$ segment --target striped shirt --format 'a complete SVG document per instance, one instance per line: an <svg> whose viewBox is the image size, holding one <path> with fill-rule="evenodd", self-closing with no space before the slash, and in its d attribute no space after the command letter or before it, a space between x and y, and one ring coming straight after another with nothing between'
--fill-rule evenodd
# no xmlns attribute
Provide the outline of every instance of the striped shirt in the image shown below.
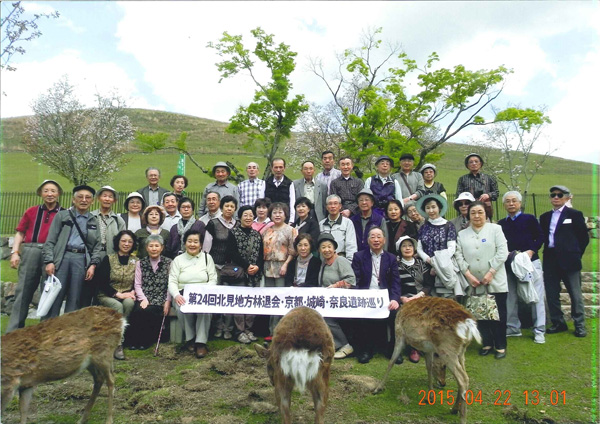
<svg viewBox="0 0 600 424"><path fill-rule="evenodd" d="M25 234L23 241L25 243L45 243L47 238L48 232L51 224L57 212L65 209L58 204L51 211L44 205L34 206L27 209L16 228L16 232L21 232Z"/></svg>
<svg viewBox="0 0 600 424"><path fill-rule="evenodd" d="M457 189L456 196L463 192L469 192L477 199L483 194L488 194L491 201L495 201L498 199L499 193L497 182L494 176L482 173L475 175L470 173L459 177L457 184Z"/></svg>
<svg viewBox="0 0 600 424"><path fill-rule="evenodd" d="M240 206L253 206L255 201L260 198L264 198L265 188L265 181L261 179L255 178L251 179L245 180L239 183L238 188L240 202Z"/></svg>

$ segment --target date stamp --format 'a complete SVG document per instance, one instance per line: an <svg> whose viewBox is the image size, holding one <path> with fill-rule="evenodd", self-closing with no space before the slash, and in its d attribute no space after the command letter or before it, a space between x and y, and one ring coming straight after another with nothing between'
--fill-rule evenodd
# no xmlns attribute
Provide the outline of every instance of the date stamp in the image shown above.
<svg viewBox="0 0 600 424"><path fill-rule="evenodd" d="M477 404L482 405L509 406L513 404L527 406L547 405L558 406L567 404L567 395L565 390L552 390L548 391L530 390L526 390L520 393L513 395L512 390L498 390L486 396L481 390L467 390L465 396L465 404L470 405ZM418 405L453 405L459 395L457 391L453 390L419 390L420 399Z"/></svg>

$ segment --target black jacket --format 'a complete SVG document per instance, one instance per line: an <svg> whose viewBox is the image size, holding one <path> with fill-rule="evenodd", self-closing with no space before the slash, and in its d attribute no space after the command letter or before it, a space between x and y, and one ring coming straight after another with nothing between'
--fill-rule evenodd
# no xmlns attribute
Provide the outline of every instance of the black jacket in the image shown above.
<svg viewBox="0 0 600 424"><path fill-rule="evenodd" d="M318 279L321 266L321 259L318 257L313 255L309 262L305 282L305 287L318 287L319 285ZM285 286L288 287L292 286L296 275L297 257L296 257L288 264L287 272L285 278Z"/></svg>
<svg viewBox="0 0 600 424"><path fill-rule="evenodd" d="M589 236L582 212L565 206L559 218L554 235L554 256L551 261L556 261L556 265L561 269L568 271L576 271L582 268L581 258L589 242ZM547 259L546 255L549 244L549 234L550 224L553 212L549 211L540 216L540 223L544 236L544 259Z"/></svg>

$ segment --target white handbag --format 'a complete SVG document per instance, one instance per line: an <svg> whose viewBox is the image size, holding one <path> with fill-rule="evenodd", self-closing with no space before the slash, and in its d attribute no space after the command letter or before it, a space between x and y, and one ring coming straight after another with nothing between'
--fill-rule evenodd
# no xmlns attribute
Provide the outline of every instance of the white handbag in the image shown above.
<svg viewBox="0 0 600 424"><path fill-rule="evenodd" d="M58 278L54 275L50 275L45 282L41 297L38 306L36 316L41 318L47 315L50 310L60 291L62 286Z"/></svg>

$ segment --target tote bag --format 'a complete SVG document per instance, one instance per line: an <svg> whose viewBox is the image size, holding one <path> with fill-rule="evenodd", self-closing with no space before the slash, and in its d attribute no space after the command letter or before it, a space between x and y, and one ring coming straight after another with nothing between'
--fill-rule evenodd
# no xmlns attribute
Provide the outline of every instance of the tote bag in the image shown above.
<svg viewBox="0 0 600 424"><path fill-rule="evenodd" d="M55 275L49 275L44 285L43 291L39 302L36 315L41 318L47 315L49 311L57 297L62 287L61 283Z"/></svg>

